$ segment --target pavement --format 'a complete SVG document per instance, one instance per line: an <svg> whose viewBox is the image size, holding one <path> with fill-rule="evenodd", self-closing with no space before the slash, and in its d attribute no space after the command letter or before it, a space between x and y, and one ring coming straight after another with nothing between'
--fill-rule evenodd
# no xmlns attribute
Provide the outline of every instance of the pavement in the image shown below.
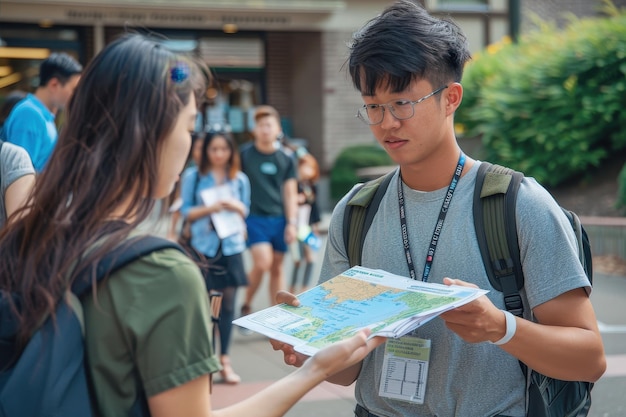
<svg viewBox="0 0 626 417"><path fill-rule="evenodd" d="M231 343L230 354L233 368L242 377L242 383L234 386L221 383L219 375L215 376L212 399L213 408L218 409L245 399L292 372L296 369L284 364L282 353L273 350L267 337L255 333L248 335L241 334L235 326ZM290 417L354 417L353 410L355 405L354 394L354 384L346 387L323 382L302 398L285 416ZM266 276L251 306L254 312L271 305L266 284L267 280ZM318 253L318 261L315 265L313 277L318 276L326 239L322 238L323 244ZM285 258L285 278L291 277L291 264L289 256ZM238 308L242 303L245 289L240 289L238 295ZM245 253L245 262L249 265L250 260ZM328 222L328 216L324 216L324 222Z"/></svg>
<svg viewBox="0 0 626 417"><path fill-rule="evenodd" d="M594 274L594 288L591 298L595 308L607 355L608 367L603 377L596 383L592 393L593 401L589 417L626 417L626 405L623 399L626 391L626 305L626 276L605 274L597 271ZM247 398L295 370L283 363L282 353L273 351L267 337L254 333L250 335L243 335L234 327L230 353L233 368L242 377L242 383L235 385L228 385L220 382L219 374L215 375L212 399L213 409L219 409ZM339 386L324 382L304 396L285 416L290 417L354 417L354 384L348 387ZM266 284L266 276L253 302L252 309L256 311L271 305ZM322 244L314 270L314 277L318 275L326 240L322 235ZM285 257L285 278L291 277L291 264L289 256ZM241 288L238 293L237 308L238 312L243 299L245 289ZM327 225L330 214L324 214L323 225ZM248 266L250 261L246 251L244 258ZM160 226L152 232L165 229Z"/></svg>
<svg viewBox="0 0 626 417"><path fill-rule="evenodd" d="M251 396L294 370L282 362L282 353L273 351L271 345L266 337L255 334L248 336L242 336L236 333L233 338L230 354L234 369L242 378L243 383L233 386L221 383L217 374L213 386L212 404L215 410L235 403ZM353 417L354 399L354 386L345 387L323 382L302 398L285 416L290 417Z"/></svg>
<svg viewBox="0 0 626 417"><path fill-rule="evenodd" d="M596 383L592 393L592 406L588 417L626 417L626 404L623 399L626 391L626 306L624 300L626 296L626 277L595 272L594 277L594 288L591 299L595 307L599 325L604 340L608 366L604 376ZM273 350L267 338L255 333L246 337L234 329L231 347L231 359L235 370L242 378L242 383L235 386L221 384L217 375L212 400L215 409L232 404L248 397L269 385L274 381L288 374L295 369L284 364L282 354ZM339 386L324 382L299 401L285 416L290 417L354 417L354 384L348 387ZM269 298L266 287L262 287L256 295L253 311L269 306ZM286 273L290 270L289 262L286 263ZM243 297L243 289L239 294L239 302ZM322 246L320 257L324 250Z"/></svg>
<svg viewBox="0 0 626 417"><path fill-rule="evenodd" d="M606 349L608 365L606 373L596 384L592 392L593 403L588 417L626 417L626 405L623 400L623 396L626 391L626 328L626 307L623 301L626 294L626 277L619 277L600 274L596 274L594 281L594 291L592 298L593 305L614 306L609 309L598 308L598 318ZM224 407L246 398L266 387L276 380L294 370L282 362L282 354L273 350L267 338L256 333L245 337L234 329L231 351L231 359L235 370L242 378L242 384L232 386L220 383L217 375L214 386L212 400L215 409ZM285 416L290 417L354 417L354 385L343 387L324 382L305 396ZM268 293L262 288L257 297L258 304L254 308L260 308ZM244 297L241 291L240 298Z"/></svg>

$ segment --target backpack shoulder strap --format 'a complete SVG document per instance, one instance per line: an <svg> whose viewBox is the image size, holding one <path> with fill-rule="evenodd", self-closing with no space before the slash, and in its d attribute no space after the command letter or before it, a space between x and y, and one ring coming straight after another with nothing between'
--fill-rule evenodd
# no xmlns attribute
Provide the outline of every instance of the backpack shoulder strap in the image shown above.
<svg viewBox="0 0 626 417"><path fill-rule="evenodd" d="M592 283L593 277L592 257L590 241L587 233L576 213L575 213L562 207L561 208L569 221L575 233L578 244L578 248L579 252L578 257L591 283Z"/></svg>
<svg viewBox="0 0 626 417"><path fill-rule="evenodd" d="M199 171L199 167L197 167L197 169L195 173L194 181L193 196L193 204L197 204L197 199L196 195L198 191L199 181L200 174Z"/></svg>
<svg viewBox="0 0 626 417"><path fill-rule="evenodd" d="M524 286L524 278L521 265L516 222L515 209L518 189L523 177L522 173L497 165L482 162L479 168L476 181L473 204L473 214L476 233L484 265L491 284L495 289L503 293L506 309L512 313L521 317L523 313L523 305L518 291Z"/></svg>
<svg viewBox="0 0 626 417"><path fill-rule="evenodd" d="M127 265L140 258L158 250L169 248L177 249L184 253L184 251L180 245L164 238L150 235L146 235L129 239L118 246L104 256L98 264L96 274L98 282L115 271ZM84 270L75 281L72 286L72 292L79 298L87 292L91 288L92 282L87 273Z"/></svg>
<svg viewBox="0 0 626 417"><path fill-rule="evenodd" d="M344 242L348 256L350 266L361 265L362 259L362 250L365 237L384 195L395 172L395 169L385 175L365 183L360 186L353 194L346 205L344 212L343 227L343 234Z"/></svg>

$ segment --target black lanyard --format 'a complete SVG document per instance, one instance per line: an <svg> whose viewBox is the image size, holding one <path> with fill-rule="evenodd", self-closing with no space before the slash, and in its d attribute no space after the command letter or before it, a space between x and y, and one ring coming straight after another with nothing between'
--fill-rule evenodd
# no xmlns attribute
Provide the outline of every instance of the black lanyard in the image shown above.
<svg viewBox="0 0 626 417"><path fill-rule="evenodd" d="M462 173L466 158L463 152L461 152L458 163L451 182L447 190L433 234L427 254L422 279L423 282L427 282L429 276L433 261L437 244L440 236L444 221L447 213L455 190ZM407 229L405 201L403 192L401 174L398 177L398 196L400 215L400 220L401 230L405 254L411 278L416 280L416 272L410 250L409 237Z"/></svg>

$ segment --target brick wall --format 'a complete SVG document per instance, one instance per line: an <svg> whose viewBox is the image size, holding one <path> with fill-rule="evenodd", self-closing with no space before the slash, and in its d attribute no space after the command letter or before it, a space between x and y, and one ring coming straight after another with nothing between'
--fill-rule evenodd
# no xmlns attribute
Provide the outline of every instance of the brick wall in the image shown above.
<svg viewBox="0 0 626 417"><path fill-rule="evenodd" d="M351 39L352 32L324 32L322 36L322 55L324 59L323 68L324 110L323 121L324 119L323 136L324 140L323 169L327 171L331 169L335 159L342 149L348 146L361 143L372 143L374 139L368 128L359 121L355 116L358 106L363 105L359 94L352 85L345 63L348 56L347 42Z"/></svg>
<svg viewBox="0 0 626 417"><path fill-rule="evenodd" d="M286 32L271 32L266 34L266 103L273 106L278 110L282 117L292 117L291 113L292 105L290 95L287 86L291 84L291 73L290 38L291 34Z"/></svg>

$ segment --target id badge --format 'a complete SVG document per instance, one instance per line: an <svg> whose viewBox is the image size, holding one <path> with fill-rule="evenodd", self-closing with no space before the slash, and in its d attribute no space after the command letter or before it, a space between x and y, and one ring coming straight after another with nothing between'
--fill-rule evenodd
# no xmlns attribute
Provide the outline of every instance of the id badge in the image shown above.
<svg viewBox="0 0 626 417"><path fill-rule="evenodd" d="M431 348L431 340L407 336L395 339L389 338L385 345L385 351L379 392L379 396L423 405L426 387L430 352Z"/></svg>

